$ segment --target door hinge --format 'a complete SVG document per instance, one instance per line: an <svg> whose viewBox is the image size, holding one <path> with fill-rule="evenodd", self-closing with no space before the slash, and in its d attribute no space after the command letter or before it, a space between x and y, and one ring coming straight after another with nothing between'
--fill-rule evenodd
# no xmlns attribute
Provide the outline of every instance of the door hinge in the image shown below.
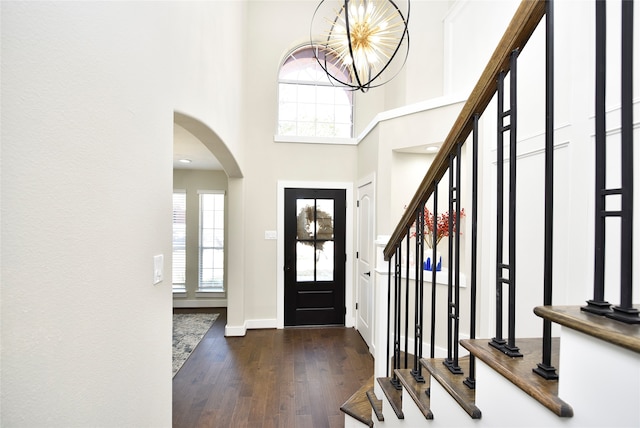
<svg viewBox="0 0 640 428"><path fill-rule="evenodd" d="M355 308L357 310L358 310L358 306L359 307L357 302L356 301Z"/></svg>
<svg viewBox="0 0 640 428"><path fill-rule="evenodd" d="M359 257L359 252L356 252L356 259L360 258Z"/></svg>
<svg viewBox="0 0 640 428"><path fill-rule="evenodd" d="M360 201L358 200L356 206L357 204L358 209L360 206Z"/></svg>

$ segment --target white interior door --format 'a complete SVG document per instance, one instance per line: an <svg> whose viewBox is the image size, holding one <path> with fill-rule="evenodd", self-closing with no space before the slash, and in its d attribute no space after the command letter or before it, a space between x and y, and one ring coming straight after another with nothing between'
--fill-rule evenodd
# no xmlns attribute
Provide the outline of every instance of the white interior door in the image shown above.
<svg viewBox="0 0 640 428"><path fill-rule="evenodd" d="M373 350L374 280L375 257L374 242L374 186L373 179L362 181L358 188L357 195L358 206L357 211L357 282L358 286L357 293L356 327L359 332L371 350Z"/></svg>

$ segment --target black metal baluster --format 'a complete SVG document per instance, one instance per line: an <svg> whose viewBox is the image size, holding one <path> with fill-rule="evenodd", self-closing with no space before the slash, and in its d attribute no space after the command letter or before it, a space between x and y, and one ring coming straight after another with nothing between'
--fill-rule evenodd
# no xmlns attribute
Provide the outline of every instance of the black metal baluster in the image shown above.
<svg viewBox="0 0 640 428"><path fill-rule="evenodd" d="M388 262L388 282L387 305L387 331L386 362L386 373L388 377L390 374L390 352L391 324L391 289L392 267L392 263L394 260L390 258ZM395 328L394 331L395 334Z"/></svg>
<svg viewBox="0 0 640 428"><path fill-rule="evenodd" d="M401 383L396 374L395 369L400 367L400 345L401 323L401 255L402 257L401 244L396 249L395 279L394 314L394 361L392 378L390 382L393 387L398 390L402 389Z"/></svg>
<svg viewBox="0 0 640 428"><path fill-rule="evenodd" d="M633 15L633 1L622 1L621 13L622 17L621 59L621 185L621 265L620 285L621 301L620 306L614 306L612 312L607 314L608 317L621 321L635 324L640 323L639 311L633 307L632 294L633 285L632 281L633 267L633 166L634 158L633 147Z"/></svg>
<svg viewBox="0 0 640 428"><path fill-rule="evenodd" d="M595 210L594 273L594 295L592 300L587 301L587 306L581 309L585 311L598 314L603 314L609 312L610 304L604 300L605 249L606 217L605 207L606 189L606 116L605 108L606 88L606 2L602 0L596 0L595 5L596 9L595 36L596 40L595 53L595 79L595 168Z"/></svg>
<svg viewBox="0 0 640 428"><path fill-rule="evenodd" d="M548 0L546 4L546 113L545 150L545 224L544 247L544 288L543 305L552 305L553 244L553 227L554 167L554 41L553 26L554 22L553 1ZM552 328L551 321L543 319L543 337L542 360L532 371L546 379L558 379L558 375L551 363L551 354Z"/></svg>
<svg viewBox="0 0 640 428"><path fill-rule="evenodd" d="M450 213L450 222L452 216L455 215L455 228L450 228L450 234L454 233L451 239L452 243L455 241L455 296L454 311L455 315L454 322L454 338L453 342L454 350L454 356L453 365L449 368L455 375L464 373L459 365L459 331L460 309L460 226L461 210L460 206L461 194L461 152L462 142L457 145L455 168L455 210Z"/></svg>
<svg viewBox="0 0 640 428"><path fill-rule="evenodd" d="M414 312L415 310L414 357L414 365L411 372L415 380L421 383L425 381L421 373L421 365L419 361L422 356L422 343L423 339L422 330L423 294L423 271L422 262L424 230L424 204L421 204L416 212L415 231L416 240L415 269L416 272L415 279L416 286Z"/></svg>
<svg viewBox="0 0 640 428"><path fill-rule="evenodd" d="M419 317L420 335L421 339L419 343L418 354L418 376L416 380L422 379L424 382L424 378L422 375L422 365L419 363L423 356L424 332L424 254L424 239L422 239L422 250L419 255L418 266L420 290L419 305ZM420 205L420 211L419 220L421 225L421 238L424 238L424 231L425 209L426 201Z"/></svg>
<svg viewBox="0 0 640 428"><path fill-rule="evenodd" d="M410 227L408 227L406 235L406 258L405 262L406 266L405 289L405 314L404 331L405 335L404 348L404 369L408 368L408 364L409 348L408 344L409 336L409 303L410 292L409 294L410 286L410 244Z"/></svg>
<svg viewBox="0 0 640 428"><path fill-rule="evenodd" d="M510 64L510 144L509 167L509 268L509 292L508 315L509 319L508 324L508 342L505 346L505 353L512 357L523 357L515 343L516 301L516 194L517 190L516 186L517 146L517 59L519 52L517 49L511 53Z"/></svg>
<svg viewBox="0 0 640 428"><path fill-rule="evenodd" d="M503 322L503 298L502 296L504 279L503 272L505 265L503 262L504 232L504 226L503 222L504 210L504 132L508 130L510 125L504 126L504 118L509 116L509 112L504 112L504 83L505 73L500 71L497 81L497 98L498 118L497 129L498 133L497 144L497 185L496 236L496 336L491 340L490 345L502 351L506 342L503 338L502 332Z"/></svg>
<svg viewBox="0 0 640 428"><path fill-rule="evenodd" d="M435 338L436 316L436 269L432 268L431 293L431 331L430 354L430 358L435 358ZM436 261L437 250L436 239L434 238L438 235L437 218L438 206L437 202L438 198L438 182L434 183L432 225L432 255L431 253L432 266L435 259Z"/></svg>
<svg viewBox="0 0 640 428"><path fill-rule="evenodd" d="M478 129L479 115L475 114L473 118L472 143L472 213L471 222L472 226L471 235L471 279L470 302L470 339L476 339L476 311L477 289L477 220L478 194ZM469 376L462 382L471 389L475 389L475 357L473 354L470 355Z"/></svg>
<svg viewBox="0 0 640 428"><path fill-rule="evenodd" d="M451 269L452 255L453 248L451 244L448 247L448 253L447 258L449 266L448 272L447 291L447 357L443 362L444 365L450 368L453 363L453 348L452 344L453 336L453 321L454 313L452 312L453 308L453 289L452 285L453 279L453 269ZM452 219L451 214L453 210L453 191L454 184L453 165L453 155L449 155L448 173L449 175L449 193L448 191L449 201L448 207L449 217L447 226L450 231L452 227ZM432 264L432 269L436 270L437 259L436 262ZM437 223L437 217L434 217L434 223Z"/></svg>
<svg viewBox="0 0 640 428"><path fill-rule="evenodd" d="M458 344L459 330L459 247L458 249L459 240L455 240L453 232L455 223L454 219L459 208L460 162L460 144L458 144L456 154L449 157L449 208L448 227L450 239L449 243L448 254L449 267L448 272L448 337L447 350L448 356L444 363L453 374L463 374L458 362L459 350ZM454 258L453 247L456 246L456 253Z"/></svg>

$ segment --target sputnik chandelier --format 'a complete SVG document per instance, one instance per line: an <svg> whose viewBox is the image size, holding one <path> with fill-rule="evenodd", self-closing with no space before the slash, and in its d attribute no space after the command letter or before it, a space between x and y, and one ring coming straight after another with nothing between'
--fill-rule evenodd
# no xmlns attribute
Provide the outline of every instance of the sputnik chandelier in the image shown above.
<svg viewBox="0 0 640 428"><path fill-rule="evenodd" d="M365 92L371 88L380 86L392 79L402 68L408 55L409 47L409 38L408 25L410 4L408 0L404 9L399 8L399 2L391 0L356 0L330 1L322 0L315 10L311 25L311 42L315 49L317 61L326 73L332 83ZM332 73L328 61L338 63L341 73Z"/></svg>

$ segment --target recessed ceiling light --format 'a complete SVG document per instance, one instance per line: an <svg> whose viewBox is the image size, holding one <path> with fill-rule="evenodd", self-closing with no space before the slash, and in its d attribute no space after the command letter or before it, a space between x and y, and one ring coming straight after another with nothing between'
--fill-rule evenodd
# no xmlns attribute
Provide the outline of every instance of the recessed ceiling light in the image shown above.
<svg viewBox="0 0 640 428"><path fill-rule="evenodd" d="M187 158L183 159L180 159L179 162L181 163L188 164L192 162L190 159L186 159Z"/></svg>
<svg viewBox="0 0 640 428"><path fill-rule="evenodd" d="M425 148L425 151L428 153L435 153L439 151L439 146L429 146Z"/></svg>

